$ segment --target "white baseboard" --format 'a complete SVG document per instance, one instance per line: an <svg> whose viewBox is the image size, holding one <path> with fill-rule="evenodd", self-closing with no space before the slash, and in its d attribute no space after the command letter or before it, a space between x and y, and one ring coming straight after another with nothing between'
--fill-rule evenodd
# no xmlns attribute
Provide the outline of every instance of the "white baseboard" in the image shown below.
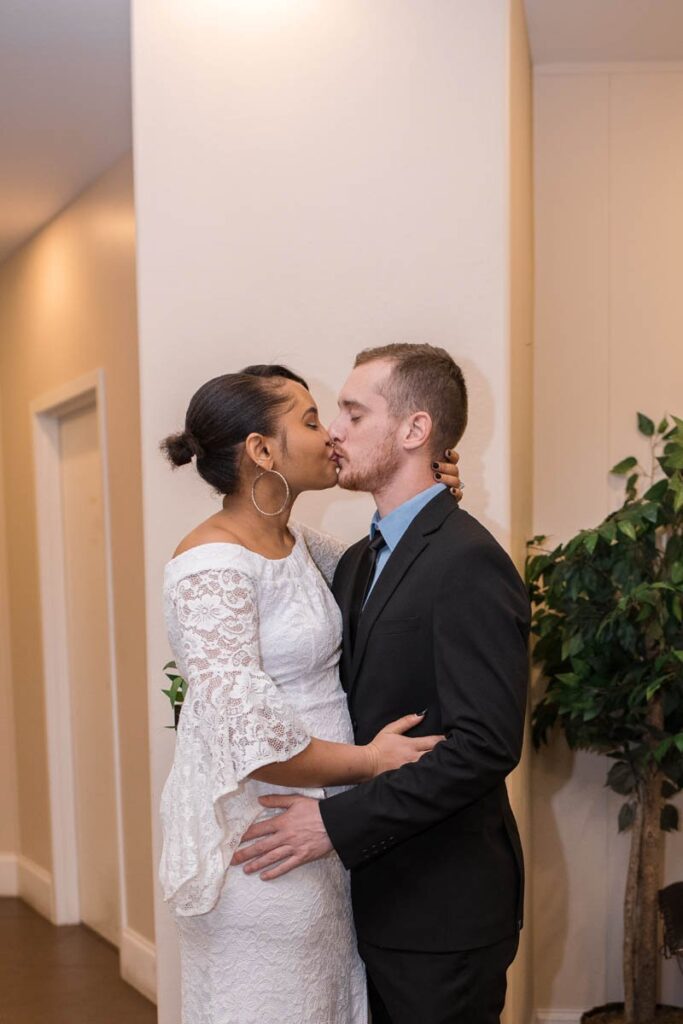
<svg viewBox="0 0 683 1024"><path fill-rule="evenodd" d="M144 937L131 928L123 928L121 934L120 957L120 966L121 976L124 980L152 1002L156 1004L156 957L155 946Z"/></svg>
<svg viewBox="0 0 683 1024"><path fill-rule="evenodd" d="M19 854L16 859L18 872L18 896L31 906L39 913L54 924L55 922L53 884L52 875L29 858Z"/></svg>
<svg viewBox="0 0 683 1024"><path fill-rule="evenodd" d="M17 858L17 854L7 853L0 853L0 897L17 897L19 894L19 882Z"/></svg>
<svg viewBox="0 0 683 1024"><path fill-rule="evenodd" d="M536 1024L580 1024L581 1018L584 1011L580 1010L561 1010L541 1009L536 1011Z"/></svg>

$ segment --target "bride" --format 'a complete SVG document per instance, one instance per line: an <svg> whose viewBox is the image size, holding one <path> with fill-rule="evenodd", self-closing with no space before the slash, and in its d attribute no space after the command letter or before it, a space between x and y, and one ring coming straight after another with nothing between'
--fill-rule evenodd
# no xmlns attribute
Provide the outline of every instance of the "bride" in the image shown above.
<svg viewBox="0 0 683 1024"><path fill-rule="evenodd" d="M159 874L164 896L177 922L181 953L182 1024L365 1024L367 1016L364 970L356 949L346 872L335 852L267 885L229 864L243 834L256 819L269 816L257 799L274 788L321 798L334 787L353 785L420 758L443 737L403 735L421 725L422 716L411 713L387 726L367 745L356 747L338 671L342 617L328 586L345 545L290 520L291 506L300 492L334 487L338 475L331 442L305 381L282 366L255 366L210 380L195 393L187 409L185 429L161 443L174 467L195 461L200 476L223 496L222 508L190 532L181 542L165 569L164 600L170 646L188 687L178 727L174 760L161 797L163 845ZM442 479L458 488L457 468L441 464Z"/></svg>

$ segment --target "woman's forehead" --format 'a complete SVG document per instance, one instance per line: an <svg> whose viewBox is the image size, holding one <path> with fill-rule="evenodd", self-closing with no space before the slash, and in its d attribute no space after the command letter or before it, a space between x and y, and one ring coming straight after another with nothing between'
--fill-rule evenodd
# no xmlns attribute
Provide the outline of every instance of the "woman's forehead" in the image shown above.
<svg viewBox="0 0 683 1024"><path fill-rule="evenodd" d="M317 404L310 392L302 385L295 381L287 380L285 382L287 394L291 402L288 412L301 412L309 408L317 408Z"/></svg>

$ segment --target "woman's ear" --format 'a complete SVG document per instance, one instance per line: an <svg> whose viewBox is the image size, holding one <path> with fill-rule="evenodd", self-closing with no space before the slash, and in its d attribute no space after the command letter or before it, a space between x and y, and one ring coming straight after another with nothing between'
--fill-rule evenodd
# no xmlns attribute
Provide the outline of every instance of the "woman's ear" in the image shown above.
<svg viewBox="0 0 683 1024"><path fill-rule="evenodd" d="M271 470L273 467L273 457L266 439L260 434L252 433L245 439L245 452L248 458L256 465L265 470Z"/></svg>
<svg viewBox="0 0 683 1024"><path fill-rule="evenodd" d="M406 422L406 430L404 434L403 447L407 450L414 450L422 447L429 441L432 431L432 420L429 412L418 412L411 415Z"/></svg>

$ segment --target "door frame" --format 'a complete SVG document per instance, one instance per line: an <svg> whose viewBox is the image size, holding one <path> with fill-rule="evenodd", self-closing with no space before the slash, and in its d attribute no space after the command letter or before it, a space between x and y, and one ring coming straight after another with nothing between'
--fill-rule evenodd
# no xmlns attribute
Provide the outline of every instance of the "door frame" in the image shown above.
<svg viewBox="0 0 683 1024"><path fill-rule="evenodd" d="M47 740L52 855L52 921L57 925L80 923L79 878L76 799L67 624L65 601L66 587L59 439L59 420L67 414L95 405L102 476L103 519L112 723L119 891L119 944L128 925L124 851L120 741L113 590L113 575L105 377L104 369L99 368L35 399L30 405L33 439L35 479L35 497L39 566L43 667Z"/></svg>

